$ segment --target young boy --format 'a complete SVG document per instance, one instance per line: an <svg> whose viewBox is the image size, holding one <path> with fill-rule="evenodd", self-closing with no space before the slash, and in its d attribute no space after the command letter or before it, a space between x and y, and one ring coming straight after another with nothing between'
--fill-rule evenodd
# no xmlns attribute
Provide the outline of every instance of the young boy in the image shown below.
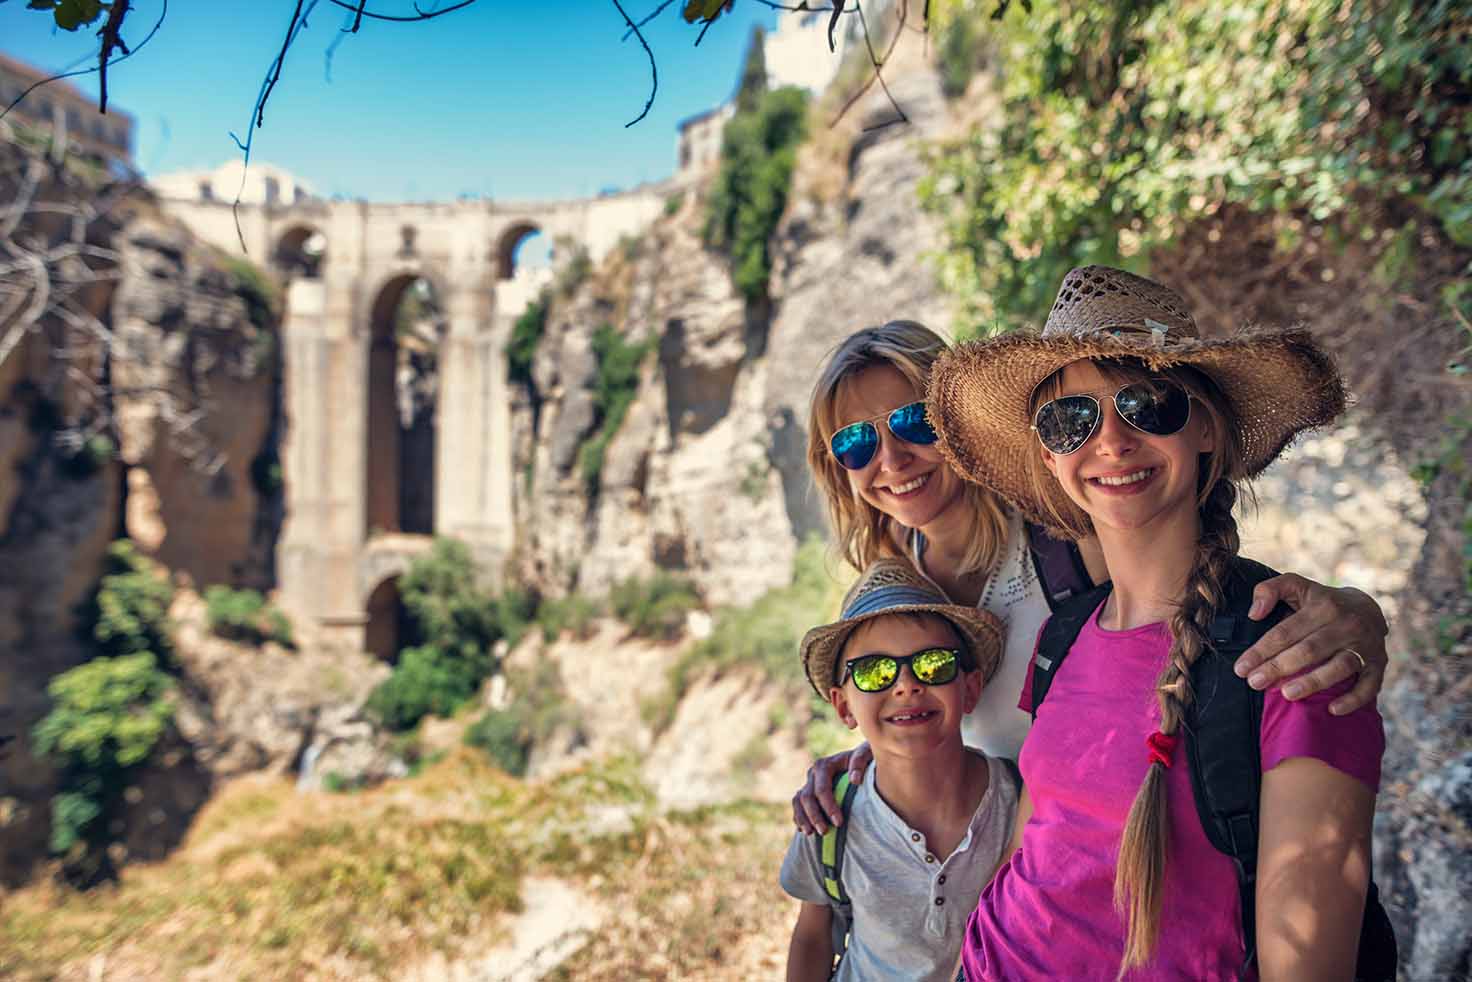
<svg viewBox="0 0 1472 982"><path fill-rule="evenodd" d="M840 621L809 630L800 647L808 679L850 729L857 727L873 749L874 760L854 795L843 824L846 840L838 879L852 906L847 947L834 976L834 920L838 906L826 889L821 837L796 834L783 863L780 880L785 891L803 902L788 951L787 982L872 979L955 980L967 918L999 863L1011 835L1018 793L1006 766L962 745L961 724L998 664L1003 632L995 616L975 608L954 605L907 562L883 559L870 566L846 596Z"/></svg>

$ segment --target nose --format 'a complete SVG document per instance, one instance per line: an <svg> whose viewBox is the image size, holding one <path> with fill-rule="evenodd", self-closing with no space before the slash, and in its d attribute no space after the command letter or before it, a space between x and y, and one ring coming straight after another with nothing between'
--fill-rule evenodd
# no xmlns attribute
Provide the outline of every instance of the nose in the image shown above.
<svg viewBox="0 0 1472 982"><path fill-rule="evenodd" d="M1098 430L1094 436L1095 453L1104 456L1121 457L1132 453L1139 445L1138 432L1120 416L1112 400L1101 400L1101 418Z"/></svg>
<svg viewBox="0 0 1472 982"><path fill-rule="evenodd" d="M901 665L894 687L897 694L919 692L924 686L914 674L910 664Z"/></svg>
<svg viewBox="0 0 1472 982"><path fill-rule="evenodd" d="M876 453L876 459L879 463L881 470L895 471L900 470L909 465L913 457L909 444L894 436L886 426L879 426L879 447Z"/></svg>

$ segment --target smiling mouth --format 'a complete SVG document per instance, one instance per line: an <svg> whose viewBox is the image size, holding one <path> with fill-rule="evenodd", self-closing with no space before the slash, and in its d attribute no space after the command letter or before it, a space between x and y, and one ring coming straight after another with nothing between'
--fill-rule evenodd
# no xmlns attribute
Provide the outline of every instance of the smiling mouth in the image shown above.
<svg viewBox="0 0 1472 982"><path fill-rule="evenodd" d="M939 714L933 710L918 710L886 717L886 722L901 725L907 725L925 722Z"/></svg>
<svg viewBox="0 0 1472 982"><path fill-rule="evenodd" d="M912 493L922 487L929 479L931 475L928 473L921 475L910 481L901 484L888 487L884 489L892 495L901 496Z"/></svg>
<svg viewBox="0 0 1472 982"><path fill-rule="evenodd" d="M1135 484L1145 480L1154 473L1154 468L1148 468L1124 475L1089 478L1089 482L1111 487L1120 487Z"/></svg>

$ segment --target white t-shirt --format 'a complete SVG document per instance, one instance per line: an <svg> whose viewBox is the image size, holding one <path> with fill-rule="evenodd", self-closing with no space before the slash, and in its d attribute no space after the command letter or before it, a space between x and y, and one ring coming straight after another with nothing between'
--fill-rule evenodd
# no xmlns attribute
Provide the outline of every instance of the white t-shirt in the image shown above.
<svg viewBox="0 0 1472 982"><path fill-rule="evenodd" d="M976 708L963 719L962 734L967 745L981 749L987 755L1016 759L1031 723L1030 715L1017 706L1039 631L1050 610L1031 555L1023 519L1015 510L1008 509L1007 535L1002 552L983 589L977 607L996 616L1004 626L1004 650L997 671L985 685ZM912 529L909 539L913 566L924 574L921 558L923 538Z"/></svg>

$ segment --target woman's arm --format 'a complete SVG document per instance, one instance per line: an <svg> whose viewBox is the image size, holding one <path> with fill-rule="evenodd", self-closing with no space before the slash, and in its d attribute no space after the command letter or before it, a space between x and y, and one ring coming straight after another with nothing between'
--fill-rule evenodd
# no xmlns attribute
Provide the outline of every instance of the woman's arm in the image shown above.
<svg viewBox="0 0 1472 982"><path fill-rule="evenodd" d="M832 973L834 953L832 943L831 909L827 906L803 901L790 943L786 973L786 982L827 982Z"/></svg>
<svg viewBox="0 0 1472 982"><path fill-rule="evenodd" d="M1388 660L1385 644L1388 626L1379 605L1365 593L1353 588L1331 589L1296 574L1283 574L1257 585L1249 616L1256 620L1268 615L1279 602L1285 602L1296 611L1268 632L1237 660L1236 672L1259 690L1290 680L1281 691L1292 702L1358 675L1354 688L1331 703L1329 712L1341 716L1374 702L1383 683ZM1350 648L1364 658L1363 667ZM1313 670L1296 678L1291 678L1307 669Z"/></svg>
<svg viewBox="0 0 1472 982"><path fill-rule="evenodd" d="M1375 795L1365 784L1317 759L1293 756L1264 774L1261 797L1256 896L1256 940L1261 982L1353 979L1366 893L1370 875L1370 837Z"/></svg>
<svg viewBox="0 0 1472 982"><path fill-rule="evenodd" d="M867 742L861 742L856 748L816 760L809 769L806 782L794 795L792 800L794 824L806 835L825 834L831 826L842 825L842 811L833 793L834 785L843 768L849 768L851 784L861 784L872 757L872 752Z"/></svg>

